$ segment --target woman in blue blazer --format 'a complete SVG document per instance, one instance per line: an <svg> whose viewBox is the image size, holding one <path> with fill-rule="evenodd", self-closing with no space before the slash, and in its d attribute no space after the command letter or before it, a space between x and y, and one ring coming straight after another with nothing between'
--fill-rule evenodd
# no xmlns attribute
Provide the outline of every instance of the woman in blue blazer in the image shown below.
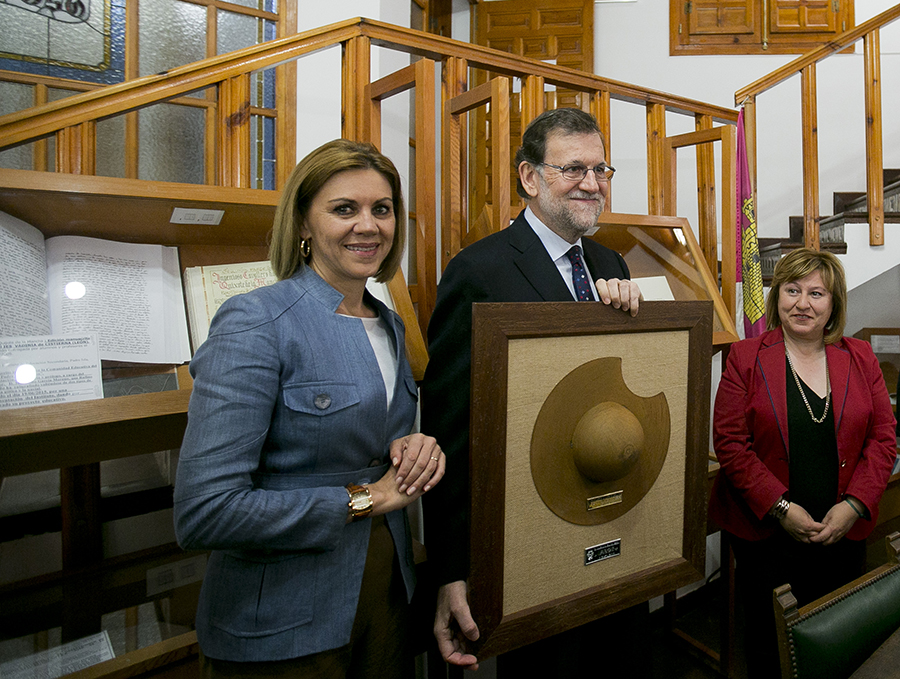
<svg viewBox="0 0 900 679"><path fill-rule="evenodd" d="M213 319L208 337L190 364L194 383L175 487L175 524L179 543L186 549L212 549L201 593L196 622L204 676L345 676L410 677L413 657L409 651L408 604L414 585L412 548L405 508L442 478L446 459L434 439L412 431L418 394L405 354L401 319L365 290L366 279L389 280L398 268L406 240L400 178L393 164L372 146L338 139L319 148L300 162L289 179L276 212L270 256L279 283L228 299Z"/></svg>

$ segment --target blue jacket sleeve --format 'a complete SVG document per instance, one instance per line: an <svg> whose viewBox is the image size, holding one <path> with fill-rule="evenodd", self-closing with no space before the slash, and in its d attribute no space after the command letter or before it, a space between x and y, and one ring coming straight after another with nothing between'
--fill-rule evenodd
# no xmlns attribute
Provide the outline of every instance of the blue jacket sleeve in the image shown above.
<svg viewBox="0 0 900 679"><path fill-rule="evenodd" d="M280 326L269 319L267 310L245 294L227 302L215 317L207 340L199 349L190 366L194 381L188 416L188 423L177 470L174 511L177 540L185 549L331 550L337 545L347 518L347 494L342 486L306 487L301 478L281 489L263 489L253 483L253 474L258 470L277 400L283 397L281 386Z"/></svg>

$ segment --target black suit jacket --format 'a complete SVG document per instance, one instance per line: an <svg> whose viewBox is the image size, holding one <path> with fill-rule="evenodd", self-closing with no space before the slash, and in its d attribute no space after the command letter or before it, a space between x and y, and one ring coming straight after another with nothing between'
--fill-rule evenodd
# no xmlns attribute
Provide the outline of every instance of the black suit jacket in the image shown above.
<svg viewBox="0 0 900 679"><path fill-rule="evenodd" d="M421 431L436 438L447 457L447 472L441 482L424 497L424 523L429 559L438 584L467 579L468 572L469 477L468 470L472 304L478 302L514 302L575 301L555 264L521 213L508 228L484 238L464 249L449 262L438 287L436 305L428 327L429 360L421 390ZM630 278L629 270L621 255L589 239L583 239L584 258L592 279Z"/></svg>

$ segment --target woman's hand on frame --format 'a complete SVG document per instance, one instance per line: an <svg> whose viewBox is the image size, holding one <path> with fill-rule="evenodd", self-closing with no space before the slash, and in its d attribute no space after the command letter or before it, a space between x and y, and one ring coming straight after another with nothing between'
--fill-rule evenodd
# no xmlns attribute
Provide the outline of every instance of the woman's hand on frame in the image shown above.
<svg viewBox="0 0 900 679"><path fill-rule="evenodd" d="M426 492L436 485L444 475L446 458L436 440L432 437L417 433L403 437L392 442L389 455L396 470L396 481L400 492L409 495Z"/></svg>

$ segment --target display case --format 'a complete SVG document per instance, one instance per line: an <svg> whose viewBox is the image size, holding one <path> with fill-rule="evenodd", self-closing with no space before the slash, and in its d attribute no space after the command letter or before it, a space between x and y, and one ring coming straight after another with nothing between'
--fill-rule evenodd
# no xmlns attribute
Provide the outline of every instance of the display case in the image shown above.
<svg viewBox="0 0 900 679"><path fill-rule="evenodd" d="M61 563L61 570L42 568L37 576L26 563L0 584L0 665L3 676L55 676L76 671L83 676L133 676L164 667L169 676L196 676L197 648L193 622L206 554L184 554L165 533L171 530L171 486L149 503L138 493L108 500L100 497L100 462L179 448L186 424L191 382L186 366L163 366L162 370L177 370L178 389L71 403L4 410L0 415L0 478L60 469L59 531L46 537L45 559L50 563ZM181 267L264 260L278 192L0 169L0 210L37 227L45 236L76 235L178 247ZM224 211L220 224L176 224L171 221L174 208ZM26 525L23 538L0 543L6 571L14 572L22 540L31 539ZM149 511L141 517L142 502ZM5 517L8 526L16 517Z"/></svg>

